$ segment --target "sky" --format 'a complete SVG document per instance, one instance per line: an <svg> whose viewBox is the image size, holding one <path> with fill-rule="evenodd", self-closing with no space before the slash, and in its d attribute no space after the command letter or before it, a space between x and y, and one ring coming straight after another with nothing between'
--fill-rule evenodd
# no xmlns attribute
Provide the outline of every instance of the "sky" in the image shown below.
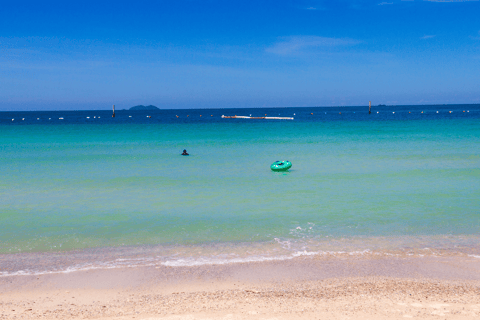
<svg viewBox="0 0 480 320"><path fill-rule="evenodd" d="M340 106L367 105L369 100L374 105L480 103L480 1L359 1L355 0L243 1L176 0L170 1L41 1L3 0L0 9L0 111L110 109L113 103L120 109L142 104L168 109L193 108Z"/></svg>

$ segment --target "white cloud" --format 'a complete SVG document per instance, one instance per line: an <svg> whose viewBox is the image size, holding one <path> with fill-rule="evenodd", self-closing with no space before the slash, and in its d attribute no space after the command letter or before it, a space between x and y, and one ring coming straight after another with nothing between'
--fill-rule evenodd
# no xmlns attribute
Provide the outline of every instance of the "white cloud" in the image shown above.
<svg viewBox="0 0 480 320"><path fill-rule="evenodd" d="M292 54L299 53L305 50L316 48L325 47L330 47L343 46L356 45L362 42L357 40L346 38L333 38L314 36L294 36L292 37L288 37L282 38L282 40L276 43L271 47L267 48L266 51L272 53L282 55L287 55Z"/></svg>
<svg viewBox="0 0 480 320"><path fill-rule="evenodd" d="M422 39L430 39L435 37L437 35L424 35L424 36L420 38Z"/></svg>
<svg viewBox="0 0 480 320"><path fill-rule="evenodd" d="M306 10L317 10L317 8L313 7L310 7L306 8Z"/></svg>
<svg viewBox="0 0 480 320"><path fill-rule="evenodd" d="M378 3L378 5L389 5L393 4L393 2L389 3L390 2L380 2L382 3Z"/></svg>

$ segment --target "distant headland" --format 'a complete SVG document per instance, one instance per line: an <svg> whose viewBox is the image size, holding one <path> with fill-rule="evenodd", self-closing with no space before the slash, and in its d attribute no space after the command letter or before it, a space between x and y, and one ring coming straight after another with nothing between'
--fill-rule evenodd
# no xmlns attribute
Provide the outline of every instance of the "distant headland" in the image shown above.
<svg viewBox="0 0 480 320"><path fill-rule="evenodd" d="M128 110L144 111L153 110L161 110L158 107L151 105L146 106L142 105L138 105L136 106L132 107Z"/></svg>

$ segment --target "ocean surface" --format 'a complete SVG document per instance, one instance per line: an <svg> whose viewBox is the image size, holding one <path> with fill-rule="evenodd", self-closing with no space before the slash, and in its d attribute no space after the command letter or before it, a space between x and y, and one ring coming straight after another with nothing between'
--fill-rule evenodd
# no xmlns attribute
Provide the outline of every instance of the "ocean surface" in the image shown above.
<svg viewBox="0 0 480 320"><path fill-rule="evenodd" d="M467 255L480 258L480 105L447 105L443 106L392 106L372 107L372 114L368 115L368 107L328 107L265 109L207 109L140 111L117 111L115 119L106 111L0 112L0 275L33 274L126 266L157 265L179 266L287 259L299 256L360 255ZM295 117L289 120L221 119L222 115L250 115ZM269 165L277 160L290 160L294 166L287 172L272 172ZM179 155L184 148L191 154L187 157Z"/></svg>

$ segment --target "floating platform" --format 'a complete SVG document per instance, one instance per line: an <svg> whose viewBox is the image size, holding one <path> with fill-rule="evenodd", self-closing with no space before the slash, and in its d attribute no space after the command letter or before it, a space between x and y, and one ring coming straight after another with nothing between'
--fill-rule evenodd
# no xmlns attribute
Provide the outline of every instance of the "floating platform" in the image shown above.
<svg viewBox="0 0 480 320"><path fill-rule="evenodd" d="M223 115L220 117L225 118L231 118L236 119L234 118L245 119L265 119L282 120L294 120L294 118L292 117L261 117L243 116L227 116Z"/></svg>

